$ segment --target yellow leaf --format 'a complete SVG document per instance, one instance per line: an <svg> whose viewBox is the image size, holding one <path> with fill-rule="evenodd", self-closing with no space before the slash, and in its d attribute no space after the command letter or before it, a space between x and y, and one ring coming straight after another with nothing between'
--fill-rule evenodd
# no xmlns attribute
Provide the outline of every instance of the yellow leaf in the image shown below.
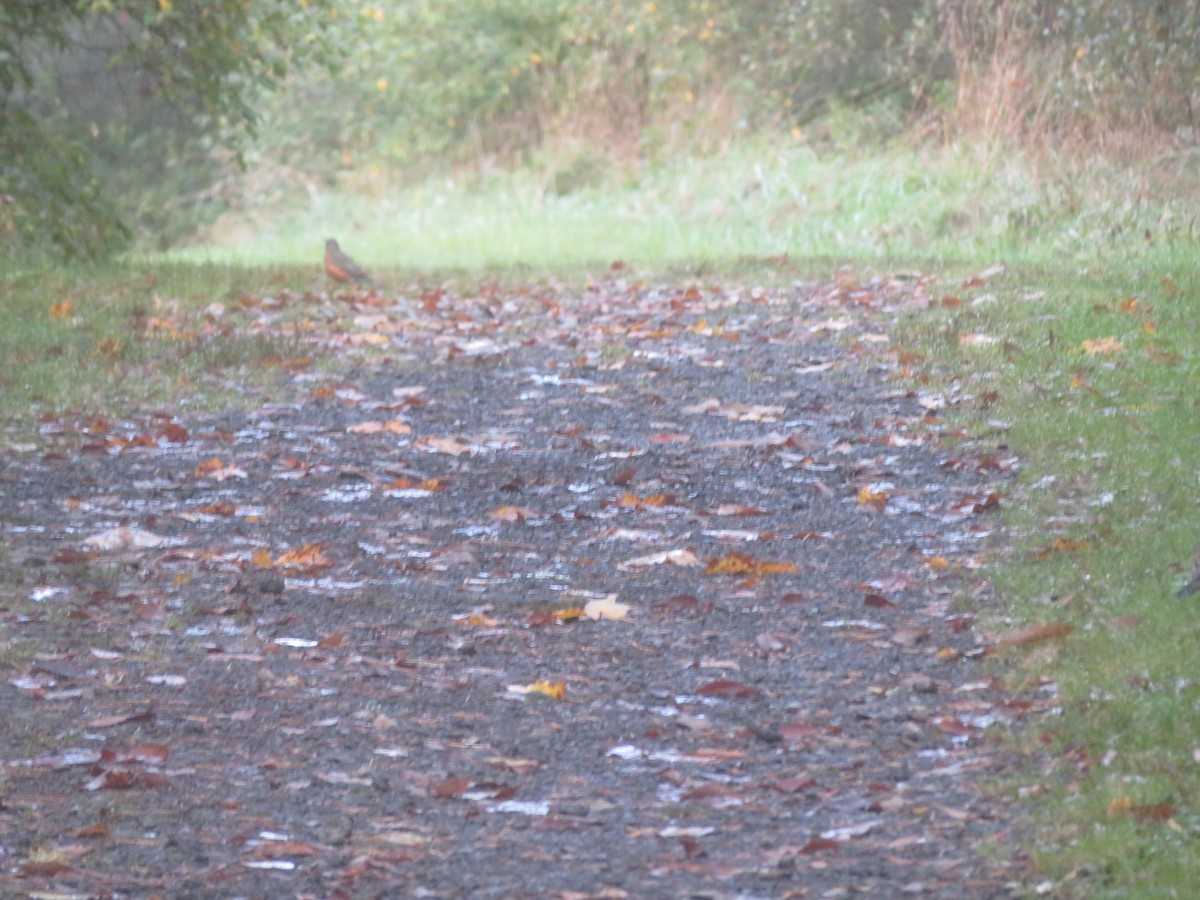
<svg viewBox="0 0 1200 900"><path fill-rule="evenodd" d="M1081 347L1085 352L1091 355L1112 355L1123 351L1123 343L1112 336L1098 339L1089 339L1082 342Z"/></svg>
<svg viewBox="0 0 1200 900"><path fill-rule="evenodd" d="M250 562L258 568L271 568L273 564L273 559L269 550L265 548L260 548L252 554Z"/></svg>
<svg viewBox="0 0 1200 900"><path fill-rule="evenodd" d="M49 312L50 317L59 320L68 318L72 314L73 306L73 301L69 298L50 305Z"/></svg>
<svg viewBox="0 0 1200 900"><path fill-rule="evenodd" d="M584 616L585 611L583 607L572 607L552 611L552 616L557 620L561 622L566 622L575 621Z"/></svg>
<svg viewBox="0 0 1200 900"><path fill-rule="evenodd" d="M947 559L941 556L935 556L927 559L926 562L929 567L936 569L948 569L950 564Z"/></svg>
<svg viewBox="0 0 1200 900"><path fill-rule="evenodd" d="M565 698L566 690L565 682L556 682L552 683L545 680L541 680L527 686L526 693L532 693L541 694L556 700L561 700Z"/></svg>
<svg viewBox="0 0 1200 900"><path fill-rule="evenodd" d="M886 491L872 491L868 485L863 485L859 490L857 496L858 503L863 504L886 502L888 495Z"/></svg>
<svg viewBox="0 0 1200 900"><path fill-rule="evenodd" d="M780 562L760 562L757 567L756 574L764 575L771 574L790 574L798 572L797 568L794 563Z"/></svg>
<svg viewBox="0 0 1200 900"><path fill-rule="evenodd" d="M458 621L462 624L485 627L496 627L502 625L501 621L483 613L474 613Z"/></svg>
<svg viewBox="0 0 1200 900"><path fill-rule="evenodd" d="M788 574L797 572L797 568L793 563L785 562L763 562L745 553L731 552L723 557L711 559L705 570L705 574L745 574L758 576L772 574Z"/></svg>

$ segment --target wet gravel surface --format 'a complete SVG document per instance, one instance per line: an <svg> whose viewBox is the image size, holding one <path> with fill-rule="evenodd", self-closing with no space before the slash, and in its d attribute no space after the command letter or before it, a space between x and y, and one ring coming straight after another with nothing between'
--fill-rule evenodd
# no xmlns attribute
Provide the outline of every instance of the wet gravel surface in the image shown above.
<svg viewBox="0 0 1200 900"><path fill-rule="evenodd" d="M321 346L372 352L335 376L300 367L283 393L246 411L204 417L143 415L101 424L70 417L45 427L41 444L5 455L0 472L0 532L7 561L1 586L0 883L5 896L156 897L1006 897L1020 895L1019 811L986 788L1009 766L1000 735L1036 705L997 690L973 618L992 598L983 565L1014 456L994 436L953 434L937 414L947 398L921 390L888 338L897 314L924 301L922 282L842 282L762 291L600 286L392 297L292 298L312 316ZM245 327L279 327L265 312Z"/></svg>

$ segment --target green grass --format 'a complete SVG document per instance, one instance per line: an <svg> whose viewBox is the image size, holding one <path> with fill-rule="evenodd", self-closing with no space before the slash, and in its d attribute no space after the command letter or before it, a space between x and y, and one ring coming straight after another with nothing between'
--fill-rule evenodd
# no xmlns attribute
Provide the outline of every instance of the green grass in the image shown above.
<svg viewBox="0 0 1200 900"><path fill-rule="evenodd" d="M555 167L430 180L408 185L362 174L356 192L313 189L288 210L255 210L225 217L202 245L172 253L174 259L263 264L315 265L325 238L333 235L366 266L379 271L528 266L537 269L603 265L616 260L656 268L688 261L716 262L789 254L792 259L828 259L886 263L894 260L973 264L1018 259L1033 264L1059 264L1065 258L1086 263L1169 251L1173 244L1195 242L1196 211L1178 200L1147 201L1144 179L1095 162L1043 161L1038 166L1015 153L975 146L882 150L868 154L820 152L781 136L774 140L747 139L716 159L679 158L648 170L613 171L607 184L563 195L554 191Z"/></svg>
<svg viewBox="0 0 1200 900"><path fill-rule="evenodd" d="M170 412L234 402L239 396L260 394L279 379L274 364L305 352L296 341L255 332L237 306L242 294L263 294L290 283L303 284L304 274L281 271L249 271L223 265L129 265L107 267L60 267L0 273L0 294L6 299L0 315L0 357L6 361L0 376L0 420L10 438L27 436L41 417L66 413L85 417L161 409ZM224 306L229 320L210 317L205 312L214 302Z"/></svg>
<svg viewBox="0 0 1200 900"><path fill-rule="evenodd" d="M1025 469L1007 504L1006 520L1016 544L998 559L993 572L1000 605L980 612L983 627L1004 632L1014 622L1066 621L1075 629L1056 654L1041 648L1009 653L1011 686L1043 679L1056 682L1063 714L1034 717L1018 740L1030 767L1013 791L1038 783L1038 830L1030 842L1039 871L1056 884L1054 897L1192 897L1200 874L1200 683L1195 672L1200 632L1199 602L1172 596L1189 574L1200 522L1200 256L1179 254L1149 264L1126 260L1080 272L1073 267L1013 272L999 284L964 294L964 306L907 323L901 338L931 355L932 368L981 394L985 389L998 395L985 412L962 414L968 430L983 416L1012 423L1003 439L1020 453ZM959 347L958 334L986 333L1000 342L984 347ZM1103 338L1120 341L1120 351L1089 355L1083 342ZM976 308L969 298L983 291L994 299ZM1053 548L1056 537L1085 542Z"/></svg>

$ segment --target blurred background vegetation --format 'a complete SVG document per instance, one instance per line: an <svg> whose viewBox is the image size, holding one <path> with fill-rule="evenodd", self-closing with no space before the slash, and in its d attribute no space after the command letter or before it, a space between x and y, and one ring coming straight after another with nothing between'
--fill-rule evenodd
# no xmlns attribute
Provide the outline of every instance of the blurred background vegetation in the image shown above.
<svg viewBox="0 0 1200 900"><path fill-rule="evenodd" d="M184 242L226 214L311 207L325 192L372 193L429 178L518 170L532 173L541 194L559 196L633 183L655 167L724 154L746 142L803 146L814 154L848 155L886 145L935 146L967 140L994 148L1019 148L1033 159L1096 159L1134 173L1132 192L1174 198L1200 184L1200 0L657 0L492 0L357 2L330 0L64 0L54 3L0 0L0 236L6 248L49 247L60 253L105 257L130 245L162 249Z"/></svg>

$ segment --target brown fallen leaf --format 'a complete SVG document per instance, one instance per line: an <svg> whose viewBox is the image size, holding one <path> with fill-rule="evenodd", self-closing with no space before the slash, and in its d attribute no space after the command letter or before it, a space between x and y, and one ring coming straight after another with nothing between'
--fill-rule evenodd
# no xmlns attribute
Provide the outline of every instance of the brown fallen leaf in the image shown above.
<svg viewBox="0 0 1200 900"><path fill-rule="evenodd" d="M433 796L439 799L456 799L460 798L470 786L471 782L470 778L466 777L458 777L446 779L441 782L434 788Z"/></svg>
<svg viewBox="0 0 1200 900"><path fill-rule="evenodd" d="M534 510L524 507L520 507L512 505L507 505L496 508L489 512L489 516L499 521L518 524L524 524L528 519L537 518L537 514Z"/></svg>
<svg viewBox="0 0 1200 900"><path fill-rule="evenodd" d="M1033 624L1017 630L1000 635L995 638L995 649L999 649L1043 641L1066 636L1073 631L1073 627L1067 623L1057 622L1044 622Z"/></svg>
<svg viewBox="0 0 1200 900"><path fill-rule="evenodd" d="M722 679L705 684L697 689L696 693L700 696L716 697L726 699L747 699L762 696L761 692L750 686L734 681Z"/></svg>
<svg viewBox="0 0 1200 900"><path fill-rule="evenodd" d="M792 794L815 787L817 784L816 780L810 777L797 776L783 779L775 782L770 785L771 788L782 793Z"/></svg>

